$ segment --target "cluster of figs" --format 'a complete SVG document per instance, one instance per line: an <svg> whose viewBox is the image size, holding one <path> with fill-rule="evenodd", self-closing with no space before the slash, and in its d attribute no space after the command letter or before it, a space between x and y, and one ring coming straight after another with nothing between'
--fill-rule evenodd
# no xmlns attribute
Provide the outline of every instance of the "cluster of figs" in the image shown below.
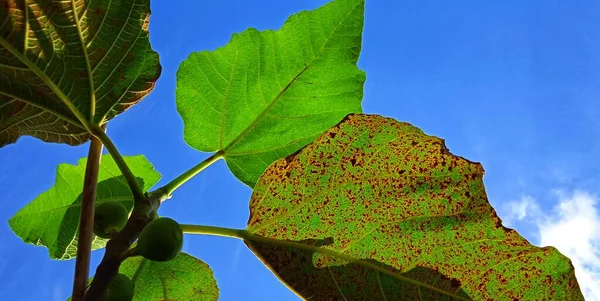
<svg viewBox="0 0 600 301"><path fill-rule="evenodd" d="M137 243L128 253L132 256L141 256L149 260L154 261L163 262L168 261L176 257L182 249L183 241L183 233L179 224L175 220L165 217L158 217L154 210L150 218L150 222L143 230L138 238ZM94 221L94 227L93 231L96 236L107 239L119 232L123 229L129 217L129 213L125 206L119 202L115 201L106 201L97 204L95 208ZM129 301L133 300L135 287L133 281L125 275L119 273L110 280L104 300L109 301Z"/></svg>

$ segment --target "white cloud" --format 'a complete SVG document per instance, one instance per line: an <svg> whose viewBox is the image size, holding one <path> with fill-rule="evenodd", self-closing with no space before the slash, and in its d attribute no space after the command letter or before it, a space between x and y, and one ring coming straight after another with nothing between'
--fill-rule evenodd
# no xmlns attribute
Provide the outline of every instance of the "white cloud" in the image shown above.
<svg viewBox="0 0 600 301"><path fill-rule="evenodd" d="M600 300L600 216L596 207L598 197L585 192L575 191L570 197L560 191L556 191L560 203L553 210L553 214L543 220L540 220L538 225L540 233L540 246L554 246L563 254L570 258L575 268L576 275L581 288L587 300Z"/></svg>
<svg viewBox="0 0 600 301"><path fill-rule="evenodd" d="M519 221L523 220L527 218L539 218L540 209L539 207L533 198L529 196L524 196L518 201L512 201L505 204L503 210L504 208L505 213L502 217L503 223L504 225L509 227L513 224L515 220Z"/></svg>
<svg viewBox="0 0 600 301"><path fill-rule="evenodd" d="M517 220L532 224L536 227L538 232L539 246L552 246L557 248L561 253L570 258L575 268L575 272L578 282L587 301L600 301L600 215L597 208L598 196L582 191L576 191L569 195L557 189L554 193L558 200L558 204L549 212L544 212L532 197L525 197L518 201L508 203L506 216L508 221Z"/></svg>

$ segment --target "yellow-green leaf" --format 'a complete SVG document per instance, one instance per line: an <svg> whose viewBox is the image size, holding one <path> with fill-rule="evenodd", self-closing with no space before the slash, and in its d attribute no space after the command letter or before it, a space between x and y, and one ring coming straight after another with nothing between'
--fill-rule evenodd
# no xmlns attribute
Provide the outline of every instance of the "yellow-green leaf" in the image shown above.
<svg viewBox="0 0 600 301"><path fill-rule="evenodd" d="M305 250L249 240L247 244L278 277L304 298L316 300L453 300L449 295L476 300L583 300L570 260L553 247L535 247L515 231L502 226L501 221L488 201L482 179L484 171L481 165L451 154L441 139L427 135L412 125L375 115L351 115L298 153L276 162L268 168L255 186L250 205L251 213L247 230L253 234L273 239L301 243ZM336 254L324 255L317 250L328 250Z"/></svg>

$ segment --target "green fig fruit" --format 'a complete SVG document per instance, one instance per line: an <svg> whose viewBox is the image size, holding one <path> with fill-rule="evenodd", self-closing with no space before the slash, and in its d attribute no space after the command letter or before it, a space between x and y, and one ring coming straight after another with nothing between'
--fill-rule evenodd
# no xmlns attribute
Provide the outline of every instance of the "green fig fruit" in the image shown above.
<svg viewBox="0 0 600 301"><path fill-rule="evenodd" d="M124 275L119 273L109 282L106 293L106 301L129 301L133 300L135 287L134 282Z"/></svg>
<svg viewBox="0 0 600 301"><path fill-rule="evenodd" d="M174 258L181 251L183 243L183 233L179 224L171 218L160 217L150 222L143 230L137 242L136 251L138 255L140 255L149 260L156 261L168 261Z"/></svg>
<svg viewBox="0 0 600 301"><path fill-rule="evenodd" d="M120 203L116 201L106 201L96 204L94 218L94 228L93 230L94 234L102 238L109 239L112 232L113 233L121 231L127 222L129 213L125 207Z"/></svg>

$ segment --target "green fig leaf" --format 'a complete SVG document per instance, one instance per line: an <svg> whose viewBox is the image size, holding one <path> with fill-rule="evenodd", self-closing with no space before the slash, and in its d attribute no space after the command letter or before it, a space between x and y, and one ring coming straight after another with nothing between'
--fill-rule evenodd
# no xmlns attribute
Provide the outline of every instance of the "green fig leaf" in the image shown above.
<svg viewBox="0 0 600 301"><path fill-rule="evenodd" d="M78 227L80 219L81 201L87 157L79 160L77 165L65 164L60 164L57 168L55 185L21 209L9 220L9 224L12 229L24 242L47 247L51 258L62 260L72 259L76 256ZM110 155L103 155L101 159L96 197L96 203L108 201L116 201L122 203L130 211L133 206L133 196L125 179ZM126 162L136 176L138 183L143 191L147 191L160 179L160 175L147 160L143 155L124 157ZM92 245L93 250L103 248L108 240L95 236Z"/></svg>
<svg viewBox="0 0 600 301"><path fill-rule="evenodd" d="M313 11L305 11L291 16L281 29L260 31L251 28L239 34L234 34L227 45L212 52L206 51L193 53L180 65L177 75L177 108L184 121L184 136L186 143L198 150L206 152L220 151L233 174L244 183L252 187L265 169L273 162L294 152L309 143L348 114L362 112L361 105L365 75L356 65L360 54L364 19L364 0L335 0Z"/></svg>
<svg viewBox="0 0 600 301"><path fill-rule="evenodd" d="M412 125L375 115L350 115L296 154L277 161L268 168L255 186L250 205L251 213L246 231L261 237L300 244L303 248L293 247L256 240L246 240L247 245L278 277L299 295L314 300L451 300L455 298L479 300L583 300L571 261L553 247L535 247L512 229L505 228L487 198L482 178L484 171L481 165L451 154L441 139L427 135ZM326 250L335 254L325 255L318 250Z"/></svg>
<svg viewBox="0 0 600 301"><path fill-rule="evenodd" d="M47 142L65 143L71 145L78 145L87 141L90 137L82 120L97 124L103 123L137 103L152 90L161 72L158 54L152 50L149 41L148 28L150 11L149 0L113 1L98 1L76 0L71 1L21 0L2 0L0 4L0 147L14 142L23 135L29 135Z"/></svg>
<svg viewBox="0 0 600 301"><path fill-rule="evenodd" d="M180 253L173 259L166 262L157 262L148 260L141 257L130 257L121 264L119 272L129 277L134 281L135 287L134 300L139 301L161 301L165 300L176 301L196 300L201 301L214 301L218 300L219 294L219 290L211 268L204 262L186 253Z"/></svg>

